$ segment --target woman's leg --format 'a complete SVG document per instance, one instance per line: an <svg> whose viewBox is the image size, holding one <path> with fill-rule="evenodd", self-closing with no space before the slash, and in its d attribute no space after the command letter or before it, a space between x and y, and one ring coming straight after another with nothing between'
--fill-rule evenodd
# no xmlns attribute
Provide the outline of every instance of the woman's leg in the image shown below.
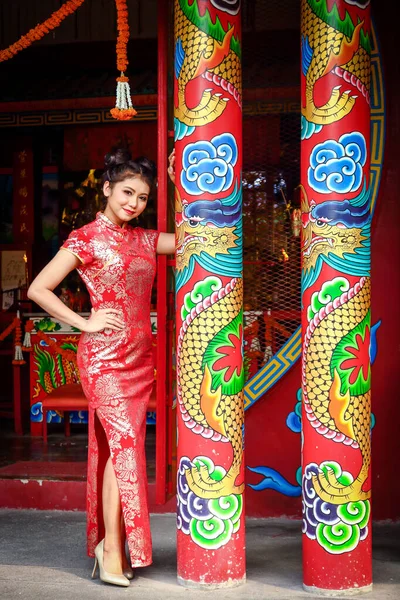
<svg viewBox="0 0 400 600"><path fill-rule="evenodd" d="M142 406L143 412L142 419L139 423L138 411L130 414L132 402L126 410L127 433L121 440L122 448L113 450L112 463L109 459L110 445L114 430L119 430L120 424L115 423L114 411L108 411L106 407L102 407L94 412L96 416L94 427L95 436L92 453L94 459L88 464L96 469L89 488L88 514L90 519L88 530L96 544L104 537L105 541L104 566L107 571L118 575L125 566L123 562L123 535L128 536L130 560L134 562L134 567L151 565L151 536L148 510L146 469L144 445L146 404ZM125 484L119 486L114 464L119 464L132 472L131 476L135 481L129 487ZM122 513L126 510L131 516L130 520L121 526ZM93 552L95 544L91 543L89 550ZM88 469L88 482L92 471ZM103 489L103 494L98 493L99 489ZM114 565L109 564L113 561Z"/></svg>
<svg viewBox="0 0 400 600"><path fill-rule="evenodd" d="M122 511L121 512L121 537L122 565L123 569L129 568L130 564L127 557L126 550L126 531L125 524Z"/></svg>
<svg viewBox="0 0 400 600"><path fill-rule="evenodd" d="M116 574L122 574L123 564L123 555L121 551L124 538L121 531L121 523L122 517L119 491L117 481L110 456L104 469L103 490L102 496L103 506L103 515L105 531L104 552L104 567L106 571Z"/></svg>

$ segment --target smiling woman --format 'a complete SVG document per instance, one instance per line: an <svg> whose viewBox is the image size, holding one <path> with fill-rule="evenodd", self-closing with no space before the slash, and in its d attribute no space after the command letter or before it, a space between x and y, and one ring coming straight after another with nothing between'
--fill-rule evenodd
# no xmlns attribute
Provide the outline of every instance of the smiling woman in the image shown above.
<svg viewBox="0 0 400 600"><path fill-rule="evenodd" d="M99 563L101 580L121 586L128 586L133 574L124 552L126 539L129 549L131 566L136 567L148 566L152 562L151 539L147 499L147 483L144 445L147 409L154 381L150 301L156 266L156 254L174 254L175 235L130 226L129 222L144 212L156 175L155 164L144 157L133 161L127 149L118 149L106 155L103 188L106 204L104 211L98 213L95 220L72 232L60 251L31 284L28 295L51 315L82 330L78 351L78 363L83 390L89 402L89 445L87 492L88 554L96 558L94 574ZM76 267L90 294L93 309L88 320L76 314L56 297L53 290L67 274Z"/></svg>
<svg viewBox="0 0 400 600"><path fill-rule="evenodd" d="M105 162L106 170L103 177L103 192L107 202L104 214L112 221L120 226L139 216L145 209L156 175L156 167L154 163L146 158L141 157L132 162L130 152L125 149L118 149L113 153L107 154Z"/></svg>

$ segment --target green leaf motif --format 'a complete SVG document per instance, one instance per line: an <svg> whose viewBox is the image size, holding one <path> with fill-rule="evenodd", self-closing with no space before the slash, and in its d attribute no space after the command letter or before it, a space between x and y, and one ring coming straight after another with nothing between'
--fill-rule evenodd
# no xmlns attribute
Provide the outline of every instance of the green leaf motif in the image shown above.
<svg viewBox="0 0 400 600"><path fill-rule="evenodd" d="M358 396L366 393L370 390L371 384L371 370L368 356L368 362L364 367L359 369L356 380L352 382L353 373L354 369L343 368L343 366L355 361L355 357L361 340L367 342L370 330L370 310L365 317L356 327L340 340L333 353L330 368L332 379L333 379L335 369L338 373L341 381L341 394L345 395L349 389L352 396ZM366 369L368 375L363 377ZM359 350L360 358L361 360L361 353Z"/></svg>
<svg viewBox="0 0 400 600"><path fill-rule="evenodd" d="M203 370L207 364L212 377L212 388L214 392L220 387L223 395L233 395L238 393L243 389L244 381L244 370L242 348L237 350L231 340L241 340L241 329L243 326L243 311L240 311L238 315L220 331L217 334L210 342L203 356L202 366ZM228 367L221 369L215 367L219 367L221 358L225 357L227 349L232 351L232 355L238 365L240 361L241 366L239 374L237 368L231 369ZM241 357L237 356L237 351L241 351ZM225 381L228 374L230 375L229 381Z"/></svg>

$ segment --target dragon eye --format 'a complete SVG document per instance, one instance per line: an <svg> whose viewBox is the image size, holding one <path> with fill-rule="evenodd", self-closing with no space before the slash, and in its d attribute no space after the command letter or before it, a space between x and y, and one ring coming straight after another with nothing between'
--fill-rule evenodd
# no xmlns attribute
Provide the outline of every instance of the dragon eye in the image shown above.
<svg viewBox="0 0 400 600"><path fill-rule="evenodd" d="M189 220L189 225L192 227L197 227L199 224L199 222L194 220Z"/></svg>
<svg viewBox="0 0 400 600"><path fill-rule="evenodd" d="M323 227L327 224L325 222L321 220L317 220L316 223L317 226L319 227Z"/></svg>

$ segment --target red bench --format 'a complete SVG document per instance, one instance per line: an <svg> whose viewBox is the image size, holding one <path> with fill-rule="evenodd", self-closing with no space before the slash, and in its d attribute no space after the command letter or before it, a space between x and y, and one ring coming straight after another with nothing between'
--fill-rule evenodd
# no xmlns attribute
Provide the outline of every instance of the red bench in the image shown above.
<svg viewBox="0 0 400 600"><path fill-rule="evenodd" d="M70 427L69 412L83 410L88 410L88 401L83 392L81 384L66 384L55 389L43 399L42 403L43 419L43 441L47 444L47 412L50 410L56 410L64 413L64 420L65 434L68 438L70 435Z"/></svg>
<svg viewBox="0 0 400 600"><path fill-rule="evenodd" d="M69 412L73 411L88 410L88 401L83 392L81 384L66 384L55 389L44 398L42 402L43 422L43 441L47 444L47 412L50 410L56 410L64 413L64 418L65 436L70 437L70 429ZM153 388L148 407L149 412L156 412L156 386L155 382Z"/></svg>

